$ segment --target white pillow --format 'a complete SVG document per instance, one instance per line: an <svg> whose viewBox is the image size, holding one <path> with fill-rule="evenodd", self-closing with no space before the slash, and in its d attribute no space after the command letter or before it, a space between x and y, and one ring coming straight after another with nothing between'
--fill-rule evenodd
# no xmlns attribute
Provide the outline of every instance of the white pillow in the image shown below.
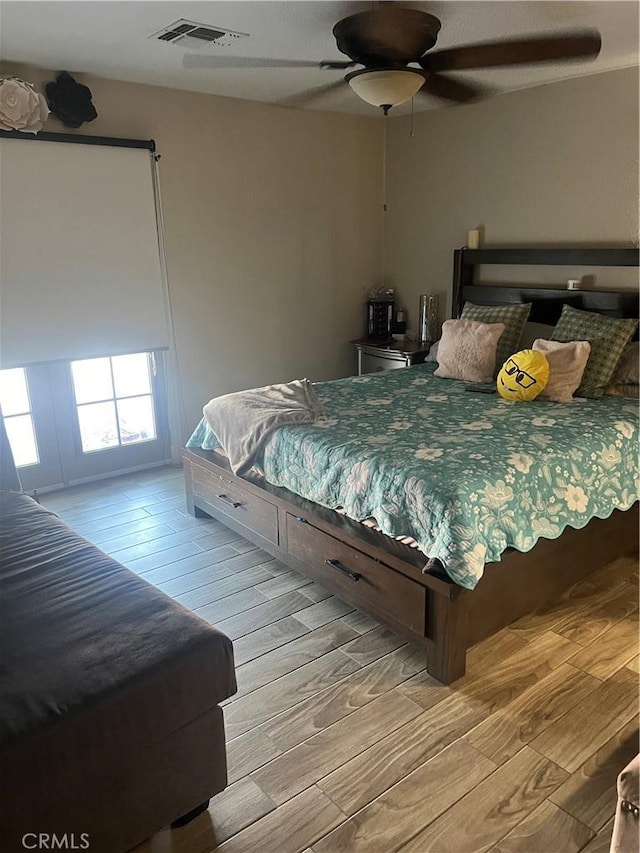
<svg viewBox="0 0 640 853"><path fill-rule="evenodd" d="M587 341L574 341L566 343L542 339L538 339L533 342L532 349L542 353L548 359L550 371L547 385L540 395L543 398L562 403L572 402L573 394L579 386L591 351L591 344Z"/></svg>
<svg viewBox="0 0 640 853"><path fill-rule="evenodd" d="M472 382L492 382L498 341L505 329L504 323L489 324L473 320L456 319L444 321L442 328L442 333L437 352L438 367L433 374L442 378L459 379Z"/></svg>

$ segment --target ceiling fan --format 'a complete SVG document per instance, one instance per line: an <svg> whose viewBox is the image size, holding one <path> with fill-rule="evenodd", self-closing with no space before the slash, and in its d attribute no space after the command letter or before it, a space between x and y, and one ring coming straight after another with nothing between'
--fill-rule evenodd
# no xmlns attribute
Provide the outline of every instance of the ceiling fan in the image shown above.
<svg viewBox="0 0 640 853"><path fill-rule="evenodd" d="M327 70L344 70L355 68L343 78L306 91L294 98L301 105L335 90L348 83L359 97L372 105L380 107L386 116L390 109L418 94L425 94L456 103L464 103L482 98L488 94L485 88L473 82L448 75L450 71L596 58L602 43L599 33L592 29L479 43L433 51L441 25L437 17L423 11L400 7L396 2L379 4L370 10L357 13L340 20L333 28L337 49L350 60L310 61L223 57L209 55L189 54L184 57L184 67L241 68L293 67L316 67Z"/></svg>

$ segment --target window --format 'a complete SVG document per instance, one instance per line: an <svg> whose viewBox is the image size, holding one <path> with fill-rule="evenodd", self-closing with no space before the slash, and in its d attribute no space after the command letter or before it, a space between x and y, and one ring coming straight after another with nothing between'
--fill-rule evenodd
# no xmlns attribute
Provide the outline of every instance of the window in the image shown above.
<svg viewBox="0 0 640 853"><path fill-rule="evenodd" d="M52 488L166 463L170 455L163 351L138 351L130 354L48 362L0 369L0 415L3 419L15 462L19 468L22 487L26 490Z"/></svg>
<svg viewBox="0 0 640 853"><path fill-rule="evenodd" d="M34 426L26 374L23 368L0 370L0 404L7 434L17 468L37 464L40 462Z"/></svg>
<svg viewBox="0 0 640 853"><path fill-rule="evenodd" d="M153 354L144 352L118 356L71 361L74 395L83 453L88 453L155 440L157 436L152 389L151 372L153 368Z"/></svg>

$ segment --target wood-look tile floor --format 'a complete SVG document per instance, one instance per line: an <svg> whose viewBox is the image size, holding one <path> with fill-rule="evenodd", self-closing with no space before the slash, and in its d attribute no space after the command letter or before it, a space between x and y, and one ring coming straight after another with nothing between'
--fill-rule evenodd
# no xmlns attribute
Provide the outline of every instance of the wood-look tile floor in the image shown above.
<svg viewBox="0 0 640 853"><path fill-rule="evenodd" d="M251 853L394 853L461 853L483 851L494 853L605 853L608 848L616 799L615 776L638 750L638 561L620 558L575 587L560 602L520 620L469 651L467 675L450 687L441 686L425 673L422 654L381 625L281 564L215 520L190 518L186 510L181 469L161 469L42 496L42 502L99 547L227 633L234 641L239 690L224 706L229 766L229 787L211 801L210 809L181 830L164 830L136 849L136 853Z"/></svg>

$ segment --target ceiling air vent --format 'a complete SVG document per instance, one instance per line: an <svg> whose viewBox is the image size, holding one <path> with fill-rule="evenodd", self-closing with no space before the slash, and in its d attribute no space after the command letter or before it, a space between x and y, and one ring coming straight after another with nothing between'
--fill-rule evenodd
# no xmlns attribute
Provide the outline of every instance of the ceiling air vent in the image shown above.
<svg viewBox="0 0 640 853"><path fill-rule="evenodd" d="M239 39L246 38L249 34L230 31L225 29L181 19L153 34L149 38L180 46L181 48L202 50L212 46L223 47L229 46Z"/></svg>

